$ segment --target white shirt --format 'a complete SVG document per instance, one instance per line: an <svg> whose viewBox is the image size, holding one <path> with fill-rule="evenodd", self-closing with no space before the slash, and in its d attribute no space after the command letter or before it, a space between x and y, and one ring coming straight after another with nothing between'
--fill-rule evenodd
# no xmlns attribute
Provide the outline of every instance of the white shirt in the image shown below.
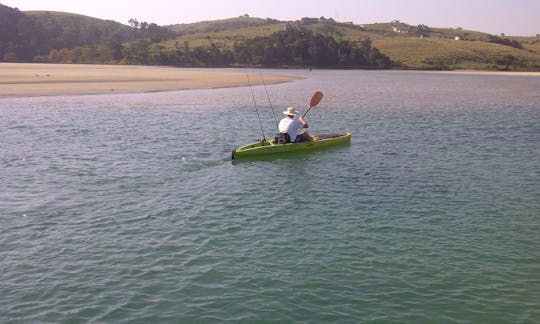
<svg viewBox="0 0 540 324"><path fill-rule="evenodd" d="M284 117L280 122L278 128L279 128L279 132L284 133L288 133L290 137L291 142L294 142L299 133L302 128L304 128L303 124L297 119L293 119L288 117Z"/></svg>

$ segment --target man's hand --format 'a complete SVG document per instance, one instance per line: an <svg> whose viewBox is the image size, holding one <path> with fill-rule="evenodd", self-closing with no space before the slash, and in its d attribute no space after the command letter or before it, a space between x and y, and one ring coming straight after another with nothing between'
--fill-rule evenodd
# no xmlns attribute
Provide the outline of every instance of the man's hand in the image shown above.
<svg viewBox="0 0 540 324"><path fill-rule="evenodd" d="M303 125L303 128L308 128L308 124L304 119L304 117L300 117L299 120Z"/></svg>

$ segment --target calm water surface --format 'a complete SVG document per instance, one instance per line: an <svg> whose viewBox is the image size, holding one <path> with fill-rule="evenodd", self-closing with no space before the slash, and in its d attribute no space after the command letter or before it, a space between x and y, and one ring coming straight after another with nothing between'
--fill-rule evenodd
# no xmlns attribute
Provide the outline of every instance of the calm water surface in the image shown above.
<svg viewBox="0 0 540 324"><path fill-rule="evenodd" d="M249 88L242 88L117 95L0 98L0 322L207 322L240 321L319 322L540 322L540 77L452 75L409 72L321 71L269 71L304 76L304 80L272 86L253 88L266 137L273 137L276 120L288 105L304 110L315 90L323 90L326 98L307 115L312 134L351 130L354 134L350 145L311 154L235 163L229 161L231 149L258 139L262 134Z"/></svg>

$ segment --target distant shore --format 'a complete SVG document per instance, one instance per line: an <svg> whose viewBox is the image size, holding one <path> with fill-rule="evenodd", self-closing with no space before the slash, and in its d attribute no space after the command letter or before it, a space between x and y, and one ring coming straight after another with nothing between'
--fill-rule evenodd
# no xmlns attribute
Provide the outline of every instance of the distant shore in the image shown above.
<svg viewBox="0 0 540 324"><path fill-rule="evenodd" d="M508 76L529 76L540 77L540 72L513 71L494 71L472 70L454 70L452 71L433 71L433 73L451 74L462 75L487 75Z"/></svg>
<svg viewBox="0 0 540 324"><path fill-rule="evenodd" d="M63 95L148 92L193 89L234 87L261 84L270 84L286 82L298 79L297 77L272 74L264 74L262 79L260 73L247 73L243 71L223 71L208 69L184 69L169 67L114 65L51 64L25 63L0 63L0 97L15 97Z"/></svg>

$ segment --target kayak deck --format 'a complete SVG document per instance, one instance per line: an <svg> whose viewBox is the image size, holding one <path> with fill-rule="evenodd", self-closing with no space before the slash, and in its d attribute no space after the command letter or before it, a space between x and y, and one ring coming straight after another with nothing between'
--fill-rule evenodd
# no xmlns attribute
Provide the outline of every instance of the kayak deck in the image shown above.
<svg viewBox="0 0 540 324"><path fill-rule="evenodd" d="M326 134L313 137L313 140L304 142L296 143L278 144L274 141L261 141L243 146L232 151L232 159L251 157L258 157L280 153L310 151L329 147L340 144L349 142L352 135L351 131L343 134Z"/></svg>

